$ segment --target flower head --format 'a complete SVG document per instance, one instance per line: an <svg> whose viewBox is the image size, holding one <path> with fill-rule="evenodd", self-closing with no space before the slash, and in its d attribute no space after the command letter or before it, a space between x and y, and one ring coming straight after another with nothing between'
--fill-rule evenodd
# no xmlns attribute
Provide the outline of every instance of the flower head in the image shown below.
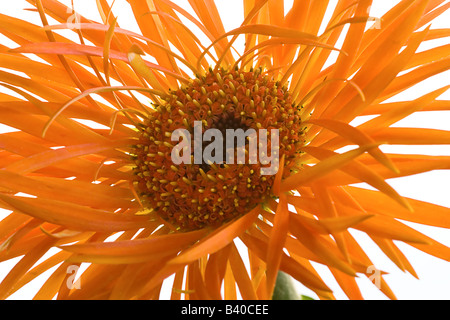
<svg viewBox="0 0 450 320"><path fill-rule="evenodd" d="M167 0L116 2L96 1L101 21L90 20L56 0L28 1L40 25L27 22L26 18L0 15L0 34L16 44L0 47L0 83L0 123L14 129L0 134L0 206L9 213L0 221L1 261L24 255L0 283L0 297L4 299L47 270L54 270L34 298L41 299L159 299L163 282L172 276L171 299L236 299L236 284L243 299L267 299L272 296L279 270L291 276L325 300L335 296L314 268L312 261L327 266L350 299L362 298L355 279L358 273L370 277L373 263L349 231L350 227L366 233L401 270L417 274L395 242L400 240L432 255L449 260L449 248L399 221L403 220L440 227L450 228L450 209L403 197L385 180L449 167L450 157L382 152L382 145L419 145L450 144L448 130L391 127L394 123L418 111L448 110L448 101L438 99L449 87L448 82L411 101L386 102L389 98L450 67L447 45L419 52L421 43L448 36L449 29L433 29L428 24L450 7L442 1L401 1L378 20L367 16L373 1L338 1L334 7L326 1L296 1L285 10L285 1L243 1L244 19L239 27L226 31L214 0L191 0L189 9ZM115 6L124 5L133 12L139 31L121 29ZM381 274L376 285L390 298L396 298ZM77 283L69 283L73 271L81 265L87 266ZM371 119L357 126L351 121L370 114ZM326 9L333 9L330 20L324 19ZM375 190L360 187L353 184L364 183ZM235 44L245 38L245 45Z"/></svg>
<svg viewBox="0 0 450 320"><path fill-rule="evenodd" d="M206 226L218 226L237 216L245 214L258 205L264 202L266 197L273 195L271 191L275 175L265 173L271 169L261 164L256 153L259 139L257 133L262 127L265 135L271 130L282 131L276 139L281 139L281 144L276 152L278 157L286 157L285 165L289 165L299 151L298 146L303 143L300 113L300 108L294 106L286 88L281 88L266 75L262 75L260 70L244 72L221 70L215 73L212 69L204 77L195 79L190 85L176 91L148 117L136 148L135 187L141 192L141 199L160 216L173 225L183 229L202 228ZM194 159L197 155L193 144L197 143L201 153L206 152L210 143L198 139L190 142L185 148L188 163L178 162L172 155L177 142L172 141L173 133L183 128L189 136L195 132L195 122L206 131L213 129L220 133L219 137L229 138L230 130L241 130L242 136L251 129L254 135L245 135L243 141L236 144L242 144L243 152L240 160L238 152L232 148L231 161L227 161L227 140L222 138L219 144L221 153L214 163L206 163L203 156L197 164Z"/></svg>

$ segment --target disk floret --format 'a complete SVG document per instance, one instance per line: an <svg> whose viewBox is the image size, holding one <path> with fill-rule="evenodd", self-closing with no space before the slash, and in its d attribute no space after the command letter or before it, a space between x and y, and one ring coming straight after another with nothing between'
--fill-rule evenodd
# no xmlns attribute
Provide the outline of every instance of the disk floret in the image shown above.
<svg viewBox="0 0 450 320"><path fill-rule="evenodd" d="M144 205L169 223L182 230L200 229L209 226L216 227L236 216L243 215L272 195L271 189L276 174L263 174L268 165L254 160L249 147L252 138L258 138L262 132L267 135L267 153L271 155L277 173L280 158L284 156L285 162L284 174L288 175L301 146L305 143L301 118L301 107L294 105L290 94L285 86L281 86L258 69L242 72L236 70L228 71L222 69L215 71L211 70L205 76L199 77L175 91L171 91L169 97L148 116L135 149L135 179L134 184ZM257 132L257 137L246 137L245 147L245 161L236 161L238 154L234 153L234 162L230 164L224 153L223 161L215 163L203 159L200 163L194 160L195 138L191 138L191 145L188 163L175 164L173 160L173 149L179 141L172 141L172 133L178 129L185 129L191 136L195 135L194 125L201 124L202 133L209 129L218 129L225 137L228 129ZM274 144L269 135L273 128L278 134L278 145ZM202 141L201 147L203 152L211 142Z"/></svg>

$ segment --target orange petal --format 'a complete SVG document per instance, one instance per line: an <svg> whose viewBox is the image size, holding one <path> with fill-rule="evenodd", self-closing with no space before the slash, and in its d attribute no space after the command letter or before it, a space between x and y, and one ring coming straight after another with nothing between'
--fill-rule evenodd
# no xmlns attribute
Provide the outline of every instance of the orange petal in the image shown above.
<svg viewBox="0 0 450 320"><path fill-rule="evenodd" d="M343 260L336 256L336 250L331 248L328 242L325 241L323 237L316 234L312 234L308 229L304 227L298 215L294 214L290 216L290 232L303 244L310 250L318 256L322 258L328 265L328 266L336 268L347 274L352 276L356 276L355 270L348 264Z"/></svg>
<svg viewBox="0 0 450 320"><path fill-rule="evenodd" d="M383 200L383 195L376 191L353 187L344 187L354 198L362 206L370 211L377 214L422 224L445 228L450 228L450 210L449 208L409 198L406 198L414 210L411 212L395 205L395 204L387 202ZM430 214L431 211L434 214Z"/></svg>
<svg viewBox="0 0 450 320"><path fill-rule="evenodd" d="M235 279L238 286L243 299L246 300L257 300L257 296L249 276L240 254L234 244L231 244L231 249L229 258L229 262Z"/></svg>
<svg viewBox="0 0 450 320"><path fill-rule="evenodd" d="M436 99L450 88L450 86L445 86L424 95L419 98L412 101L400 102L400 105L397 104L393 105L389 103L383 104L376 104L369 107L369 109L373 109L373 113L379 113L380 115L358 126L358 128L368 133L369 134L378 130L389 126L415 112L420 111L425 109L427 105L438 102ZM380 109L382 108L388 108L386 109Z"/></svg>
<svg viewBox="0 0 450 320"><path fill-rule="evenodd" d="M412 243L429 244L428 238L421 233L392 218L377 214L370 219L362 222L354 226L354 228L365 232L370 235ZM344 206L338 203L336 207L340 215L345 216L356 214L357 211ZM370 207L365 209L370 213L371 212ZM374 202L373 198L370 202Z"/></svg>
<svg viewBox="0 0 450 320"><path fill-rule="evenodd" d="M56 201L48 199L12 197L0 194L0 200L8 204L18 210L28 215L54 224L61 225L73 230L86 230L111 232L114 231L121 231L129 229L139 229L151 224L146 217L130 216L122 215L81 206L65 202Z"/></svg>
<svg viewBox="0 0 450 320"><path fill-rule="evenodd" d="M388 128L382 129L371 135L375 139L379 140L384 141L389 144L414 145L429 145L446 144L450 144L450 131L444 130L433 129L417 128L394 128Z"/></svg>
<svg viewBox="0 0 450 320"><path fill-rule="evenodd" d="M170 264L187 264L209 254L213 253L223 248L233 241L237 237L244 233L255 221L262 210L260 206L258 206L242 217L227 224L214 231L201 241L183 252L178 256L170 261Z"/></svg>
<svg viewBox="0 0 450 320"><path fill-rule="evenodd" d="M335 132L344 138L348 140L358 144L360 146L366 145L371 143L375 143L374 139L357 128L353 127L346 123L340 121L328 119L312 119L305 122L318 125L328 129ZM368 151L369 155L370 154L381 163L393 171L398 173L398 169L394 165L390 159L378 148L374 148ZM380 141L385 141L383 140L377 140Z"/></svg>
<svg viewBox="0 0 450 320"><path fill-rule="evenodd" d="M409 272L418 279L418 277L414 269L405 256L392 240L371 236L372 239L379 247L397 266L400 270Z"/></svg>
<svg viewBox="0 0 450 320"><path fill-rule="evenodd" d="M33 43L24 45L15 49L11 49L10 52L19 53L49 54L72 55L86 55L103 57L103 51L101 47L97 47L72 43L56 42L58 43L48 42L44 42L40 43ZM178 74L160 65L145 61L145 63L149 68L164 72L165 73L180 80L186 81L186 79ZM113 50L109 50L109 56L111 59L115 59L123 61L128 61L126 53Z"/></svg>
<svg viewBox="0 0 450 320"><path fill-rule="evenodd" d="M35 247L25 254L25 255L11 270L6 276L0 284L0 299L4 299L12 293L11 290L17 280L21 278L52 246L57 240L50 238L46 238L35 246Z"/></svg>
<svg viewBox="0 0 450 320"><path fill-rule="evenodd" d="M298 215L298 218L313 231L322 234L329 234L338 233L348 229L357 225L361 222L374 216L365 214L363 215L348 217L329 218L321 219L317 220Z"/></svg>
<svg viewBox="0 0 450 320"><path fill-rule="evenodd" d="M196 241L204 234L204 230L190 232L155 236L144 239L138 239L108 242L93 242L62 246L59 248L77 254L71 261L96 261L97 259L103 262L114 263L122 263L125 261L128 263L135 262L142 262L152 260L156 256L160 257L174 254L187 247L192 243Z"/></svg>
<svg viewBox="0 0 450 320"><path fill-rule="evenodd" d="M209 256L205 270L205 279L207 279L206 286L209 293L214 299L221 300L221 286L225 275L227 262L231 245L229 245L224 248L214 253Z"/></svg>
<svg viewBox="0 0 450 320"><path fill-rule="evenodd" d="M123 140L121 141L111 141L99 144L100 143L94 143L83 145L70 146L59 149L46 151L29 157L14 163L4 169L14 172L23 174L33 172L63 160L79 157L79 156L88 154L100 152L116 147L125 146L130 144L131 140Z"/></svg>
<svg viewBox="0 0 450 320"><path fill-rule="evenodd" d="M268 245L266 261L267 267L266 275L268 296L271 296L274 288L279 268L281 262L282 252L286 239L289 226L289 219L288 204L285 194L280 194L279 199L279 203L276 210L274 221L273 229L271 233Z"/></svg>
<svg viewBox="0 0 450 320"><path fill-rule="evenodd" d="M357 178L362 182L365 182L381 191L396 201L407 209L411 210L411 208L407 201L403 198L387 183L385 181L383 177L370 169L370 167L366 166L355 160L356 161L352 161L345 165L340 169L348 174ZM321 160L326 159L335 155L335 153L331 151L313 147L305 147L304 150L309 153Z"/></svg>
<svg viewBox="0 0 450 320"><path fill-rule="evenodd" d="M323 282L320 278L305 268L292 258L288 256L282 251L282 258L280 264L280 270L284 271L306 286L313 290L317 289L326 292L331 292L330 290ZM240 238L246 245L262 259L266 256L267 243L248 234L243 234Z"/></svg>
<svg viewBox="0 0 450 320"><path fill-rule="evenodd" d="M71 202L93 207L114 208L119 208L123 206L130 206L130 202L133 198L132 193L123 188L107 186L102 184L94 184L89 182L36 177L33 178L27 177L4 170L0 170L0 186L7 188L16 192L21 192L43 198ZM35 188L36 184L41 187Z"/></svg>
<svg viewBox="0 0 450 320"><path fill-rule="evenodd" d="M135 72L143 77L151 86L153 88L161 92L165 92L168 87L167 84L162 85L158 80L151 69L147 67L144 59L142 59L141 54L145 54L137 45L133 45L130 49L128 53L128 60L130 64Z"/></svg>
<svg viewBox="0 0 450 320"><path fill-rule="evenodd" d="M281 185L281 192L293 190L304 184L308 183L317 179L343 166L355 158L359 156L365 152L377 146L379 144L370 144L344 153L335 155L311 167L302 168L300 172L290 176L283 181Z"/></svg>
<svg viewBox="0 0 450 320"><path fill-rule="evenodd" d="M112 39L113 38L116 25L117 22L117 18L113 17L114 18L106 33L105 38L105 40L103 48L103 66L105 74L105 78L108 85L110 85L110 80L109 75L110 77L109 63L109 59L110 47Z"/></svg>

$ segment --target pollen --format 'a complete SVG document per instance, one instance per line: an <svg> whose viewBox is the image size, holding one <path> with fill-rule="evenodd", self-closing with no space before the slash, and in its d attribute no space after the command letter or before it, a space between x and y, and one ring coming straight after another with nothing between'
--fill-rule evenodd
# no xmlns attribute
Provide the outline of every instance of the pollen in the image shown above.
<svg viewBox="0 0 450 320"><path fill-rule="evenodd" d="M245 162L226 163L226 157L219 163L203 162L199 164L189 163L174 164L171 158L171 153L177 142L171 140L171 133L178 129L184 129L194 135L194 121L201 121L203 132L209 129L217 129L225 135L227 129L256 130L267 129L268 153L286 157L284 175L289 175L290 168L294 163L300 149L305 143L304 127L301 123L301 106L295 105L286 86L281 86L258 69L241 72L237 70L222 70L215 71L211 69L208 73L173 91L162 104L155 107L144 124L145 129L133 151L135 185L142 204L165 221L179 230L185 231L211 227L217 227L234 218L245 214L271 197L274 197L272 190L275 175L263 175L264 168L268 166L260 161L250 161L249 148L250 136L245 141ZM279 129L279 148L272 147L269 134L272 129ZM194 148L191 148L190 160L194 158ZM203 150L212 142L202 143ZM185 148L182 152L188 152L189 148Z"/></svg>

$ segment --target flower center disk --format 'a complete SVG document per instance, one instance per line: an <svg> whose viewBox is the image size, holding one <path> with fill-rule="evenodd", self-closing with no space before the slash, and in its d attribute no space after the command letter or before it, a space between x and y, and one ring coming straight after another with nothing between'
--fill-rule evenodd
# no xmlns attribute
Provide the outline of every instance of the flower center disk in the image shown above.
<svg viewBox="0 0 450 320"><path fill-rule="evenodd" d="M265 169L270 166L278 170L278 160L285 156L284 175L288 175L295 162L295 158L304 142L304 133L301 122L301 107L293 104L291 96L287 89L263 74L260 69L244 72L220 70L216 72L211 70L204 76L193 80L175 91L171 91L169 97L148 116L134 151L135 177L134 185L139 193L141 202L167 222L184 231L203 228L208 226L217 227L235 217L245 214L272 195L271 189L276 174L264 174ZM187 130L191 136L195 136L194 125L200 122L202 133L210 129L217 129L226 137L227 129L257 132L259 139L262 134L266 135L267 146L263 149L274 163L269 164L258 161L249 161L249 135L241 146L237 142L234 163L227 162L226 154L216 163L194 161L194 139L193 137L189 163L175 164L171 156L173 149L179 141L172 141L172 132L181 129ZM239 147L245 147L245 161L236 162ZM277 146L270 140L273 128L277 133ZM203 141L201 147L203 152L211 142Z"/></svg>

